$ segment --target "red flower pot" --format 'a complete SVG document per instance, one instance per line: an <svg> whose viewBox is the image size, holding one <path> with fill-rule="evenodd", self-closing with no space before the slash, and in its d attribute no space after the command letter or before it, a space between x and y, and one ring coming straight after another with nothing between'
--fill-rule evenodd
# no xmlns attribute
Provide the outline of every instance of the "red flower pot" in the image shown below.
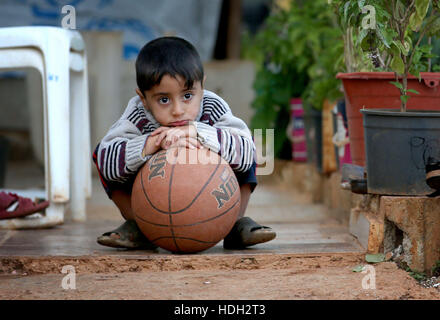
<svg viewBox="0 0 440 320"><path fill-rule="evenodd" d="M364 138L363 117L360 110L364 108L373 109L383 108L392 109L400 109L401 102L399 90L390 82L395 80L394 72L359 72L357 73L341 73L337 74L337 78L342 80L343 84L346 101L346 107L352 162L357 165L365 166L365 153ZM407 109L420 110L440 110L440 73L435 73L421 72L421 82L415 76L409 76L408 81L408 88L417 90L419 94L408 93L411 97L408 101Z"/></svg>

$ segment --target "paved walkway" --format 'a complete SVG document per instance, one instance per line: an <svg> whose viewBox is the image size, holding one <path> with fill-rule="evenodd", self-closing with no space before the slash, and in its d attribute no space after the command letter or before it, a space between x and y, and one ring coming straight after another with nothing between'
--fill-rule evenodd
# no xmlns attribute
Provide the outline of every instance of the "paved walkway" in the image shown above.
<svg viewBox="0 0 440 320"><path fill-rule="evenodd" d="M322 204L310 204L310 197L271 183L260 183L251 198L246 215L251 217L258 222L273 227L277 233L277 237L272 241L243 250L236 251L223 249L222 242L203 252L188 256L213 255L226 255L286 254L335 253L360 253L364 251L356 239L349 234L347 227L330 218L326 214L326 209ZM84 223L76 223L67 221L62 225L50 229L34 230L0 230L0 257L6 258L19 257L51 257L55 256L64 257L106 256L119 257L156 257L169 258L175 256L164 250L160 249L153 251L130 251L113 249L101 246L96 243L96 237L102 233L113 229L123 222L117 209L107 197L100 186L98 179L93 178L93 197L89 200L87 210L88 220ZM41 183L42 177L42 172L35 168L12 166L7 177L7 182L14 188L18 188L22 185L29 187L32 181L36 184Z"/></svg>

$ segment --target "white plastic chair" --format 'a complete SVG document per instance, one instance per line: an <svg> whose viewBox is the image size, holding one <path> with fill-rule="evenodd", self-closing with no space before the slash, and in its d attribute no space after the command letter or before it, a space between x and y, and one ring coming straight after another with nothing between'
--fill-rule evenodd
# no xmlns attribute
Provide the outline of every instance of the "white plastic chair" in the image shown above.
<svg viewBox="0 0 440 320"><path fill-rule="evenodd" d="M51 201L43 217L36 219L20 219L0 220L0 228L24 228L47 227L63 223L66 210L69 204L73 221L84 221L86 217L86 198L91 197L91 184L90 133L88 91L87 70L87 60L83 40L79 32L53 27L13 27L9 28L0 28L0 70L18 69L29 67L37 69L41 74L42 82L44 113L44 140L46 197Z"/></svg>

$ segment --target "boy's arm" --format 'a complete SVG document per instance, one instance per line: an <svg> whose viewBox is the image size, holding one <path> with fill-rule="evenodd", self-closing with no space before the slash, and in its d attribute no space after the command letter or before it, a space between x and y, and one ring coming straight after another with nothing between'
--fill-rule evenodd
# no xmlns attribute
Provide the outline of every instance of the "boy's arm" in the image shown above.
<svg viewBox="0 0 440 320"><path fill-rule="evenodd" d="M147 139L144 147L142 151L142 157L149 157L155 153L160 149L161 149L161 145L156 145L156 144L158 137L159 136L155 136L149 135Z"/></svg>
<svg viewBox="0 0 440 320"><path fill-rule="evenodd" d="M249 129L244 121L234 116L228 107L212 126L201 122L194 122L196 129L198 139L202 144L223 157L231 166L234 171L240 172L244 172L250 169L255 159L255 146Z"/></svg>
<svg viewBox="0 0 440 320"><path fill-rule="evenodd" d="M153 150L147 147L150 133L142 134L135 124L126 119L120 118L110 129L106 135L101 141L97 153L97 163L98 169L103 177L108 181L125 182L129 177L137 172L140 166L150 158L152 153L146 153Z"/></svg>

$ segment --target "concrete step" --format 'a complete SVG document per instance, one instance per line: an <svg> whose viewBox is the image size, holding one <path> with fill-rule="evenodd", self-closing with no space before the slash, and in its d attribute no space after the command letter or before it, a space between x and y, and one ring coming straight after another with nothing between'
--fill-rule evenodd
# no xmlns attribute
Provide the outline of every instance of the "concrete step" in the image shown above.
<svg viewBox="0 0 440 320"><path fill-rule="evenodd" d="M254 257L276 261L297 255L323 255L340 254L361 256L365 251L354 236L349 235L348 227L328 216L326 207L321 204L312 204L309 196L279 184L267 182L260 183L251 197L246 215L260 223L272 227L278 234L274 240L242 250L224 250L221 242L209 249L199 253L187 255L176 255L162 249L154 251L136 251L115 249L101 246L95 241L98 236L119 226L123 220L117 208L108 198L100 184L99 179L95 177L93 181L93 195L87 206L87 221L83 223L69 222L51 229L31 230L0 230L0 269L25 260L31 263L36 270L42 270L45 261L60 260L84 259L93 265L94 261L106 261L110 259L133 259L161 261L162 265L168 261L183 258L191 260L216 259L217 263L229 264L230 259L254 259ZM26 175L32 168L14 166L15 174L9 173L10 181L16 189L24 185L29 186L38 184L42 177L38 175Z"/></svg>

